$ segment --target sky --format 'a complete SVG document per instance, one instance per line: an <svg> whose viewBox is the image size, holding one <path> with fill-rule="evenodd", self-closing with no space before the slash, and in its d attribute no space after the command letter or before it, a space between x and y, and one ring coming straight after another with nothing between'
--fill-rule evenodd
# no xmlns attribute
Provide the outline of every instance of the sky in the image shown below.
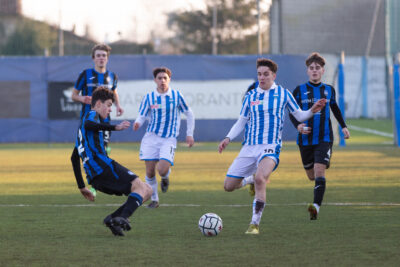
<svg viewBox="0 0 400 267"><path fill-rule="evenodd" d="M121 39L139 42L142 43L148 41L152 30L158 36L164 37L168 35L166 28L166 13L177 10L182 10L205 9L205 0L96 0L22 0L22 13L26 16L37 20L50 22L51 24L60 25L63 30L72 30L75 26L75 32L79 35L84 35L87 24L89 27L89 31L95 40L101 42L113 42Z"/></svg>

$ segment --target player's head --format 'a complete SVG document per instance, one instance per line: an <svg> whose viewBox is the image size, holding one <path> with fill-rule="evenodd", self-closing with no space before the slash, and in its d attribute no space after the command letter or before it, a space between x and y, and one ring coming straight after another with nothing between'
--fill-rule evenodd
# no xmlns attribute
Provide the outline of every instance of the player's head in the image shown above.
<svg viewBox="0 0 400 267"><path fill-rule="evenodd" d="M91 107L104 119L106 119L111 112L111 107L114 101L114 93L106 87L104 86L98 86L94 92L93 91L92 98Z"/></svg>
<svg viewBox="0 0 400 267"><path fill-rule="evenodd" d="M105 44L96 44L92 49L92 58L95 64L95 67L100 69L105 68L108 61L109 56L112 48Z"/></svg>
<svg viewBox="0 0 400 267"><path fill-rule="evenodd" d="M169 87L169 83L171 78L171 70L165 67L160 67L153 69L153 72L154 80L157 85L157 90L162 92L166 92L167 91Z"/></svg>
<svg viewBox="0 0 400 267"><path fill-rule="evenodd" d="M306 60L307 71L307 75L308 75L310 81L314 83L318 83L321 82L322 76L324 73L325 60L319 53L315 52L314 52L310 54L310 55Z"/></svg>
<svg viewBox="0 0 400 267"><path fill-rule="evenodd" d="M276 76L276 71L277 73L278 68L277 64L273 61L269 59L264 58L260 58L258 59L257 60L257 75L259 83L259 87L265 90L269 89L273 84L275 80Z"/></svg>

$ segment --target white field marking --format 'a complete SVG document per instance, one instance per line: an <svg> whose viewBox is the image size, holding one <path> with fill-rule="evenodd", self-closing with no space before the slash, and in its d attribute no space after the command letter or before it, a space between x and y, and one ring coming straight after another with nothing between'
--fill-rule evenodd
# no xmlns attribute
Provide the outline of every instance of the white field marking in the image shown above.
<svg viewBox="0 0 400 267"><path fill-rule="evenodd" d="M359 131L373 134L386 137L393 138L394 138L394 135L392 134L380 131L368 128L358 127L359 126L348 125L349 128L355 130Z"/></svg>
<svg viewBox="0 0 400 267"><path fill-rule="evenodd" d="M120 206L120 204L36 204L38 205L30 204L0 204L0 207L111 207ZM381 203L361 202L357 202L353 203L349 202L345 203L325 203L324 201L323 205L326 206L400 206L400 203ZM160 204L160 206L165 207L225 207L229 207L233 208L242 207L249 207L253 205L248 204L242 204L220 205L211 205L189 204ZM275 204L267 203L267 206L305 206L309 203L291 203Z"/></svg>

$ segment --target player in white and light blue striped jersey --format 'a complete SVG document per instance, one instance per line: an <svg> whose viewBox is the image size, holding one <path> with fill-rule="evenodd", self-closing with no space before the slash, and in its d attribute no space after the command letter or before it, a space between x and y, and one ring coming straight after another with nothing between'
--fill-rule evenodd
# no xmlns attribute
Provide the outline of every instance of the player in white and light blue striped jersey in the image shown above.
<svg viewBox="0 0 400 267"><path fill-rule="evenodd" d="M277 67L276 63L271 60L261 58L257 60L257 74L259 83L258 87L247 94L243 103L238 121L234 124L227 136L223 139L219 145L219 153L223 151L232 139L239 135L246 126L245 137L241 151L228 170L224 185L224 189L229 192L233 191L241 187L243 178L251 175L255 173L254 184L255 182L255 198L253 202L253 214L251 222L246 234L259 234L259 225L266 200L266 184L271 173L275 170L279 163L279 157L282 141L281 139L283 126L284 113L285 107L299 121L303 121L312 117L314 113L319 112L325 104L324 98L317 102L308 111L302 111L297 104L291 93L274 82L276 77Z"/></svg>
<svg viewBox="0 0 400 267"><path fill-rule="evenodd" d="M173 164L177 140L176 139L179 134L180 123L181 119L180 116L183 112L187 118L187 134L186 141L189 147L193 146L194 142L193 136L194 128L194 118L193 113L180 92L169 87L171 72L168 68L162 67L153 70L154 80L157 85L157 89L145 95L141 103L139 110L139 115L134 124L133 128L136 130L144 123L146 119L149 119L149 124L141 143L140 152L140 159L145 161L146 169L146 181L153 189L152 201L147 207L156 209L159 205L159 199L157 189L156 168L161 177L161 188L162 192L166 192L169 185L169 180L170 168Z"/></svg>

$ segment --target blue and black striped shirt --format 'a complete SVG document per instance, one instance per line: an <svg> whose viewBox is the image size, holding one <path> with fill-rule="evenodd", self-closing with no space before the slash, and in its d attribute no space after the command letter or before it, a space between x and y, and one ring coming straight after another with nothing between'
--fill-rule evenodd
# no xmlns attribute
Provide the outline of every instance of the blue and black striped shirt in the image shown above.
<svg viewBox="0 0 400 267"><path fill-rule="evenodd" d="M330 109L342 128L347 127L341 113L336 101L336 96L335 89L330 85L322 83L316 84L307 81L307 83L297 86L293 92L293 95L300 107L304 110L311 108L314 103L321 99L326 98L327 100L326 106L319 112L315 114L312 118L304 122L307 126L311 128L311 133L306 135L298 133L297 144L304 146L311 145L316 145L322 142L332 143L334 139L330 117ZM300 123L290 114L290 119L296 128Z"/></svg>

